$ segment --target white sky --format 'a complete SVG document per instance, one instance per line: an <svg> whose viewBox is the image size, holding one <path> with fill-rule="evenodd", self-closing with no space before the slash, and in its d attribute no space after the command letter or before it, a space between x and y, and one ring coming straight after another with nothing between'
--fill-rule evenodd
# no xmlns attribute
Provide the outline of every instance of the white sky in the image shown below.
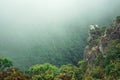
<svg viewBox="0 0 120 80"><path fill-rule="evenodd" d="M59 35L57 36L67 34L64 32L64 28L72 24L72 25L74 28L76 24L77 25L81 27L86 27L85 23L86 24L95 24L105 20L105 22L107 18L110 18L112 21L112 18L120 14L119 7L120 9L120 0L0 0L0 39L1 37L0 44L5 44L3 43L9 44L7 43L14 44L14 42L19 43L21 43L22 41L23 44L27 42L36 40L40 36L49 36L58 34Z"/></svg>

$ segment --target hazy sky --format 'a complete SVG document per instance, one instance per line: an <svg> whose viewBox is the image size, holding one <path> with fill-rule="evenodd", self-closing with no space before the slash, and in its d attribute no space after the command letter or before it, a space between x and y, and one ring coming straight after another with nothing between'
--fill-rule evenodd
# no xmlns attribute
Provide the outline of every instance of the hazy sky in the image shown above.
<svg viewBox="0 0 120 80"><path fill-rule="evenodd" d="M21 46L30 46L28 45L32 43L30 42L38 42L38 41L50 38L50 37L55 35L59 37L60 36L62 36L67 33L65 32L66 26L68 29L70 25L72 27L74 28L77 26L76 25L80 27L87 27L89 23L90 24L94 24L103 22L108 20L108 22L112 20L115 16L120 15L120 0L0 0L0 48L7 49L3 46Z"/></svg>
<svg viewBox="0 0 120 80"><path fill-rule="evenodd" d="M52 27L51 25L57 26L62 23L62 24L68 22L72 20L70 19L76 20L77 18L81 18L81 21L84 18L92 18L93 16L93 20L97 15L97 18L104 18L101 16L106 16L110 15L115 14L114 10L119 10L120 1L118 0L83 0L0 0L0 23L3 24L7 24L11 26L20 27L25 27L25 25L32 25L30 26L37 25L41 25L38 27L44 28L42 27L47 27L47 29L49 24L50 26L48 27Z"/></svg>

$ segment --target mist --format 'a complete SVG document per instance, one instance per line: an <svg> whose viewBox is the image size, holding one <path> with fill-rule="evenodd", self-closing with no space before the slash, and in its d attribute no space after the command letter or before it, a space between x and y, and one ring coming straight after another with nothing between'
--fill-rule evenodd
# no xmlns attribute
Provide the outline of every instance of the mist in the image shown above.
<svg viewBox="0 0 120 80"><path fill-rule="evenodd" d="M84 47L86 45L81 43L85 43L86 35L87 37L88 26L91 24L105 25L109 25L114 19L116 16L120 15L120 10L119 12L120 4L120 0L89 0L91 1L85 0L33 0L0 0L0 56L6 57L12 60L15 60L14 63L17 66L27 66L27 67L34 64L39 63L49 62L50 59L54 64L58 63L53 61L62 60L60 61L64 63L60 63L57 65L64 64L65 64L63 57L65 54L61 56L61 52L65 47L67 51L68 46L74 45L74 46L79 43L76 43L70 44L72 41L73 43L75 38L78 42L79 40L80 46L83 48L79 48L81 51ZM31 61L29 60L34 61L26 65L25 61ZM34 56L36 57L41 56L39 59L35 60L37 58L33 58ZM82 51L78 54L82 56ZM81 57L77 59L81 59L83 57Z"/></svg>

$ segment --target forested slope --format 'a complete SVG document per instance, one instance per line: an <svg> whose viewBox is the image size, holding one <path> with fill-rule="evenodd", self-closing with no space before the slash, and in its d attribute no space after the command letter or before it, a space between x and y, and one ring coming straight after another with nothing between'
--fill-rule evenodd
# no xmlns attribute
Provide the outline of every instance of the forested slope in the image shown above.
<svg viewBox="0 0 120 80"><path fill-rule="evenodd" d="M62 65L61 67L57 67L51 64L47 63L42 64L38 64L31 66L28 70L24 71L19 70L21 69L14 68L14 66L12 66L12 62L7 59L3 58L0 58L0 80L119 80L120 78L120 16L118 16L111 26L107 27L104 27L96 25L90 25L90 27L88 35L89 35L87 39L86 38L87 44L87 45L84 50L84 59L79 61L80 62L74 64L70 64ZM79 46L73 46L73 50L75 53L78 47ZM74 58L68 56L68 60L71 59L71 60L73 59L74 61ZM79 57L79 55L75 55L78 56L75 58ZM59 60L56 62L59 63ZM71 53L73 53L72 51ZM66 51L65 52L66 54ZM28 62L29 64L29 61Z"/></svg>

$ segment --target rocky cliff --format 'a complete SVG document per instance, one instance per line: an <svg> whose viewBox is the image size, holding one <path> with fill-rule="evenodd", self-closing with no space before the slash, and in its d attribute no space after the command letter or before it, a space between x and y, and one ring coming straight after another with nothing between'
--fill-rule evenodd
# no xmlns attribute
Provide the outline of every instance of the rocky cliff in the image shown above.
<svg viewBox="0 0 120 80"><path fill-rule="evenodd" d="M86 47L84 51L84 59L88 61L88 64L93 64L94 61L97 56L97 55L102 54L103 57L106 57L108 51L108 47L110 49L111 47L109 46L113 44L112 43L116 41L116 42L119 41L120 41L120 16L117 16L115 21L111 26L107 27L103 27L96 25L90 25L89 29L89 33L88 36L89 34L87 41L88 45Z"/></svg>

